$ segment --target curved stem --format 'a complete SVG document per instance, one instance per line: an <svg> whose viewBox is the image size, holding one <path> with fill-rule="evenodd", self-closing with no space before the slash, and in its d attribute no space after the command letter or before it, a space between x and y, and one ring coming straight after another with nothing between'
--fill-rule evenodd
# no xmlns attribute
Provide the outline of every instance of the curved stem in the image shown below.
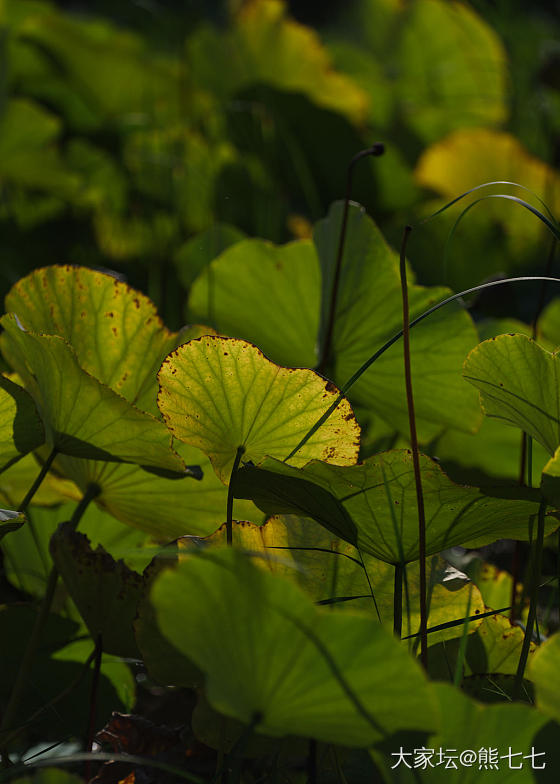
<svg viewBox="0 0 560 784"><path fill-rule="evenodd" d="M41 468L39 473L26 495L18 507L18 512L24 512L30 503L32 499L48 472L57 454L57 449L53 448L44 464Z"/></svg>
<svg viewBox="0 0 560 784"><path fill-rule="evenodd" d="M410 436L416 491L418 521L419 551L419 579L420 625L420 657L425 670L428 666L427 655L427 609L426 594L427 590L426 571L426 524L419 455L419 450L415 419L415 415L411 368L410 343L409 308L408 291L406 269L406 246L411 230L411 226L406 226L403 235L400 257L400 272L403 309L403 336L405 380L410 431ZM402 584L401 586L401 625L402 623Z"/></svg>
<svg viewBox="0 0 560 784"><path fill-rule="evenodd" d="M317 370L320 373L324 373L329 363L336 312L336 308L346 234L350 199L351 195L353 170L356 163L363 158L369 156L381 156L384 152L384 144L376 143L370 147L359 152L352 158L347 170L347 175L345 199L334 273L326 322L326 329Z"/></svg>
<svg viewBox="0 0 560 784"><path fill-rule="evenodd" d="M241 458L245 451L245 446L238 446L233 464L228 488L227 505L226 532L226 541L228 546L232 546L233 536L233 514L234 492L234 485L237 472L240 464Z"/></svg>

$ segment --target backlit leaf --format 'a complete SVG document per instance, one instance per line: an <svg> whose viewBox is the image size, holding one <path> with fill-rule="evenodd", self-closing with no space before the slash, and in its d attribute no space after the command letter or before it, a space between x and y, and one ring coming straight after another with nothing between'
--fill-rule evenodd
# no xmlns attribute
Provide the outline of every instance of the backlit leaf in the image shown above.
<svg viewBox="0 0 560 784"><path fill-rule="evenodd" d="M39 409L47 430L47 443L62 453L91 459L132 462L177 472L183 472L182 460L172 450L169 434L161 422L131 405L125 399L82 369L71 346L61 337L54 335L39 335L21 328L13 315L5 315L0 322L3 328L2 349L4 354L21 377Z"/></svg>
<svg viewBox="0 0 560 784"><path fill-rule="evenodd" d="M313 367L316 363L316 344L320 301L320 273L314 246L308 241L293 242L283 246L276 246L263 240L251 239L237 243L212 262L194 284L190 294L188 311L190 320L212 324L222 333L254 342L268 356L280 364L298 367ZM240 280L245 281L243 286L237 285Z"/></svg>
<svg viewBox="0 0 560 784"><path fill-rule="evenodd" d="M522 335L503 335L482 343L469 354L464 366L464 378L480 390L482 404L486 414L510 425L515 425L538 441L552 455L560 443L560 386L558 382L559 357L546 351L531 339Z"/></svg>
<svg viewBox="0 0 560 784"><path fill-rule="evenodd" d="M160 386L158 405L172 433L178 438L203 450L210 458L218 476L227 483L238 447L244 447L244 460L260 461L267 454L286 458L316 421L339 396L336 387L311 370L279 367L271 362L253 345L242 340L213 337L203 337L192 341L171 353L164 362L158 375ZM295 465L301 465L314 457L336 463L347 464L356 461L359 439L359 428L349 404L344 398L329 419L293 458Z"/></svg>
<svg viewBox="0 0 560 784"><path fill-rule="evenodd" d="M0 376L0 473L24 456L38 447L44 442L44 428L32 398L24 389L4 376Z"/></svg>
<svg viewBox="0 0 560 784"><path fill-rule="evenodd" d="M269 458L259 467L244 466L237 475L235 490L236 496L250 498L267 513L290 513L313 518L335 534L364 551L389 563L407 563L418 559L418 526L416 488L410 450L395 450L377 455L356 466L339 466L313 461L302 468L293 467ZM503 538L529 538L529 520L538 513L539 491L518 487L474 488L453 484L434 461L421 454L420 461L426 520L426 555L432 555L455 545L476 546ZM548 531L558 524L549 518Z"/></svg>
<svg viewBox="0 0 560 784"><path fill-rule="evenodd" d="M206 674L207 698L216 710L247 723L258 717L256 730L271 735L297 734L351 746L368 745L372 740L400 728L430 729L437 725L430 691L417 664L384 629L367 617L317 610L295 585L260 568L236 548L203 551L182 560L175 569L165 570L155 579L150 596L162 633ZM383 666L371 667L371 661L383 662ZM189 618L178 624L177 618Z"/></svg>
<svg viewBox="0 0 560 784"><path fill-rule="evenodd" d="M391 629L393 622L394 584L394 567L366 553L361 554L350 544L332 536L326 529L309 519L286 515L272 517L264 525L258 526L245 522L233 523L233 545L263 555L263 565L273 573L291 578L316 602L327 603L336 598L351 598L329 604L330 609L339 611L360 609ZM470 589L466 577L449 566L441 557L434 556L427 560L427 602L429 613L428 628L463 618L466 613ZM419 568L417 563L406 566L406 586L403 596L403 636L417 634L420 625L419 602ZM225 525L214 534L191 544L188 536L178 542L180 547L220 546L226 544ZM428 634L429 645L461 635L463 626L459 625ZM475 587L472 592L469 615L484 612L484 605L478 591ZM478 623L472 622L469 628L474 632Z"/></svg>

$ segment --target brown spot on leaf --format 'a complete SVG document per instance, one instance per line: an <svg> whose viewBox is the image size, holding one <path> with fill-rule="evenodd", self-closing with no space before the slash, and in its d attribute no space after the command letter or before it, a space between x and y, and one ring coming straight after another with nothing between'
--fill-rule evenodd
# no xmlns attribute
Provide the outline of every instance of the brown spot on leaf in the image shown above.
<svg viewBox="0 0 560 784"><path fill-rule="evenodd" d="M325 390L330 393L334 393L338 391L336 385L331 381L327 381L325 385Z"/></svg>

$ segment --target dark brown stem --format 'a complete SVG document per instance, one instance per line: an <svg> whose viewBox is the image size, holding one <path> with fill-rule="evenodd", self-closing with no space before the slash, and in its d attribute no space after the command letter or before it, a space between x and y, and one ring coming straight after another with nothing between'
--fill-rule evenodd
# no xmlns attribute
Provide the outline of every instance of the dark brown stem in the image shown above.
<svg viewBox="0 0 560 784"><path fill-rule="evenodd" d="M102 659L102 638L99 633L96 640L95 656L90 695L89 713L89 717L85 749L86 753L91 753L93 748L95 730L97 699ZM85 764L84 771L85 782L89 782L91 777L91 760L87 759Z"/></svg>
<svg viewBox="0 0 560 784"><path fill-rule="evenodd" d="M384 144L376 143L370 147L359 152L353 157L348 166L343 215L339 239L336 262L326 323L326 328L319 363L317 367L318 372L324 373L329 364L336 312L336 308L346 234L350 199L351 199L353 169L356 163L363 158L369 156L381 156L384 152Z"/></svg>
<svg viewBox="0 0 560 784"><path fill-rule="evenodd" d="M400 271L403 312L403 336L405 380L410 431L410 436L416 491L418 518L419 546L420 606L420 659L426 671L428 666L427 653L427 606L426 595L427 591L426 570L426 529L424 503L420 468L419 451L416 427L411 369L409 313L409 305L406 266L406 247L411 230L411 226L406 226L403 233L400 257Z"/></svg>

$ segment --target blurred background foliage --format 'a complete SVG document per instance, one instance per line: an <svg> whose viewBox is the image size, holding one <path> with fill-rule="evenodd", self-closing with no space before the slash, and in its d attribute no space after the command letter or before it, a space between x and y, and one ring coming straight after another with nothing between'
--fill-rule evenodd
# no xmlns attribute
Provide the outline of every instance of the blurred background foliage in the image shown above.
<svg viewBox="0 0 560 784"><path fill-rule="evenodd" d="M166 0L88 1L0 0L0 294L33 267L56 263L71 263L118 270L155 300L167 324L176 329L183 321L187 289L202 269L223 248L247 234L280 243L309 235L312 223L325 215L330 203L344 195L347 163L358 150L380 139L388 148L384 158L364 160L356 170L353 197L365 205L392 243L398 244L403 225L424 217L466 189L493 179L518 181L544 199L554 212L560 205L560 47L558 3L473 0L469 3L442 0L331 0L320 4L298 0ZM420 282L466 287L498 274L544 270L550 244L540 223L515 204L491 200L469 212L446 249L446 239L463 205L414 232L409 255ZM506 291L485 300L486 312L531 319L531 296Z"/></svg>

